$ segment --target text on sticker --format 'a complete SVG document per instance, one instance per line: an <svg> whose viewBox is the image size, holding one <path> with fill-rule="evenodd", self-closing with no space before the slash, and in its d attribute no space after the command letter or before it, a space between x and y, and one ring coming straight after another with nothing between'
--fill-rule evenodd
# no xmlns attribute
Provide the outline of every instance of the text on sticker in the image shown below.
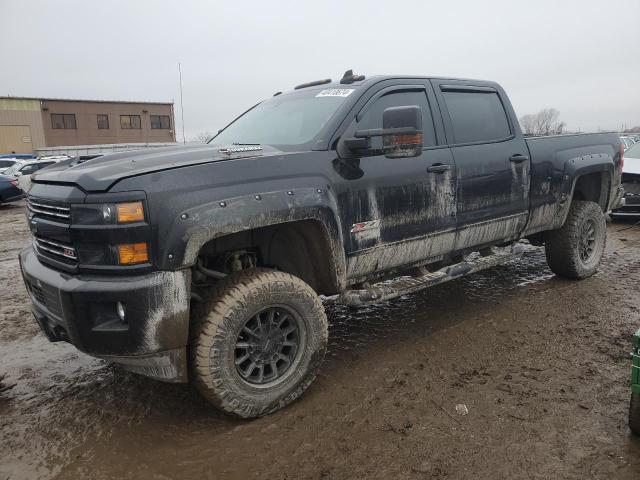
<svg viewBox="0 0 640 480"><path fill-rule="evenodd" d="M315 96L317 97L347 97L355 90L353 89L325 89L320 92Z"/></svg>

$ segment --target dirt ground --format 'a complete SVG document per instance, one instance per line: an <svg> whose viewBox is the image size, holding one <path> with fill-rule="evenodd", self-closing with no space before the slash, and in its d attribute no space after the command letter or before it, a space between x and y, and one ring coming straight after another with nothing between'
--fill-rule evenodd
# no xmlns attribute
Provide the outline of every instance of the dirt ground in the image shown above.
<svg viewBox="0 0 640 480"><path fill-rule="evenodd" d="M558 279L548 270L541 249L516 262L399 299L386 305L356 310L329 306L330 351L320 377L299 401L279 413L251 422L234 421L213 411L190 386L166 384L143 378L82 354L66 343L49 344L31 317L16 258L18 251L29 241L22 205L0 207L0 368L16 386L0 396L0 480L35 479L305 479L419 479L428 478L467 479L640 479L640 439L632 437L626 424L629 390L631 335L640 325L640 227L629 223L610 223L607 253L599 274L580 283ZM457 404L466 404L468 415L456 413Z"/></svg>

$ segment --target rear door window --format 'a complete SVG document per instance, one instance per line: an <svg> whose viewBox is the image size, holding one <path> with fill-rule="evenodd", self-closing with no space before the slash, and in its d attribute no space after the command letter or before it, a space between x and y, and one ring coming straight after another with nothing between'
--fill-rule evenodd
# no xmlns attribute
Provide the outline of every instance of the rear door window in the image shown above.
<svg viewBox="0 0 640 480"><path fill-rule="evenodd" d="M463 143L488 142L504 139L511 135L507 114L497 93L489 91L453 91L442 92L451 121L454 138L454 143L459 144Z"/></svg>

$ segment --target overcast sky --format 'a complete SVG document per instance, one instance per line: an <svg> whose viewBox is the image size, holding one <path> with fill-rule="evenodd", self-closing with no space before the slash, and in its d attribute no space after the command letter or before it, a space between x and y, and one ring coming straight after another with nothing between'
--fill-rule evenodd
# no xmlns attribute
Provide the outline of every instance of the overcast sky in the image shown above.
<svg viewBox="0 0 640 480"><path fill-rule="evenodd" d="M317 2L268 0L200 1L0 0L0 95L101 99L175 101L176 119L180 122L177 62L182 62L186 138L207 131L214 132L254 103L297 84L323 78L339 79L346 68L365 75L403 73L497 80L506 89L519 116L548 107L557 108L570 129L592 130L640 125L640 0L513 1L375 1L322 0Z"/></svg>

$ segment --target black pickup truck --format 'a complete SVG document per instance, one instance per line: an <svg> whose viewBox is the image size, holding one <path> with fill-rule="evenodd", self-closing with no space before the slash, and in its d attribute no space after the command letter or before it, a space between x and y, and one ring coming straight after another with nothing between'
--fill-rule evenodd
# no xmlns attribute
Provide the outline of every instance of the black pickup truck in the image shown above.
<svg viewBox="0 0 640 480"><path fill-rule="evenodd" d="M26 203L34 243L20 253L21 267L37 322L51 341L67 341L91 355L117 362L138 373L173 382L193 381L205 397L225 412L247 418L271 413L299 397L317 375L328 340L328 323L319 294L356 306L449 280L511 258L518 240L545 246L549 266L556 274L579 280L594 274L600 262L606 239L605 214L620 203L622 151L619 136L606 133L524 138L506 93L494 82L445 78L386 76L368 78L348 72L337 82L323 80L301 85L255 105L223 129L207 144L161 148L114 154L80 163L71 159L34 175ZM385 280L401 277L395 286Z"/></svg>

